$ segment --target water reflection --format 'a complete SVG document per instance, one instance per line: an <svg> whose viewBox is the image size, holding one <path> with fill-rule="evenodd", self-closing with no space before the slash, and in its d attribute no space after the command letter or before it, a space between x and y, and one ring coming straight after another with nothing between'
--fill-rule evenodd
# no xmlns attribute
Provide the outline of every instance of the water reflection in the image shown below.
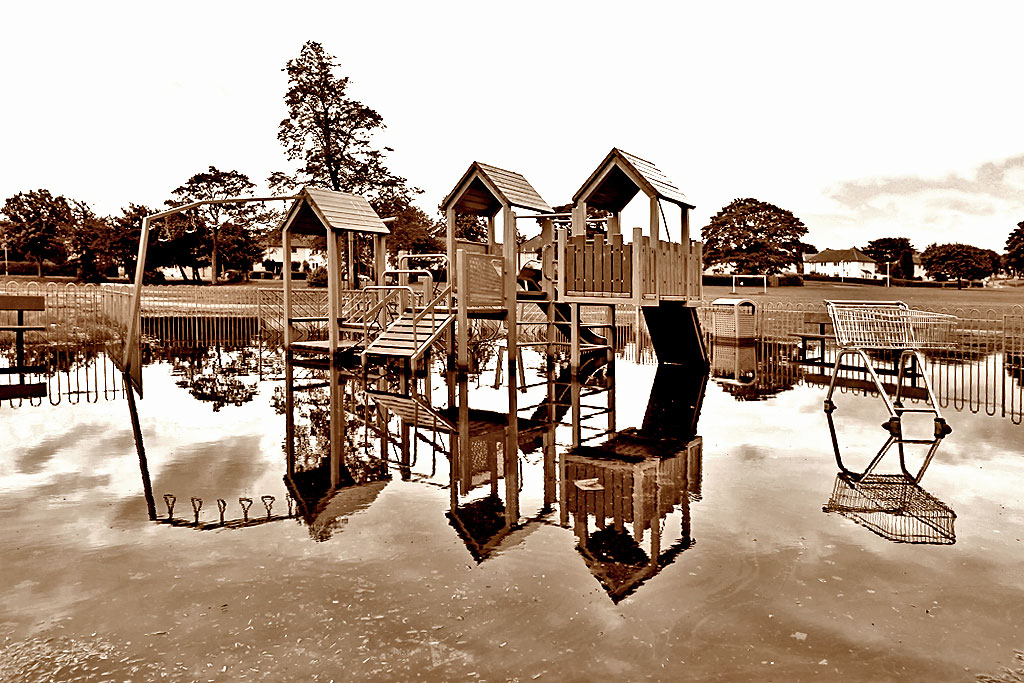
<svg viewBox="0 0 1024 683"><path fill-rule="evenodd" d="M952 545L956 541L954 527L956 515L952 509L912 480L901 474L874 474L859 478L848 473L840 472L836 477L831 498L823 508L825 513L837 513L868 529L877 535L892 542L941 545Z"/></svg>
<svg viewBox="0 0 1024 683"><path fill-rule="evenodd" d="M678 554L692 546L690 502L700 500L702 440L696 433L708 375L704 369L664 364L657 368L642 427L618 432L599 445L576 447L563 458L560 491L563 527L571 518L579 554L615 603L620 601L674 560ZM678 518L671 524L667 521L670 517Z"/></svg>

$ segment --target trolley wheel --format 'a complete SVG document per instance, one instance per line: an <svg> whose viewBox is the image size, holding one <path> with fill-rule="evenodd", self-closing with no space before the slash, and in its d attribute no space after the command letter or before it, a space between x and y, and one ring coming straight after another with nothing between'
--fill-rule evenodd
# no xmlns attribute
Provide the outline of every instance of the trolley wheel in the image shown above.
<svg viewBox="0 0 1024 683"><path fill-rule="evenodd" d="M834 402L829 399L825 399L823 409L826 414L831 414L836 408Z"/></svg>
<svg viewBox="0 0 1024 683"><path fill-rule="evenodd" d="M936 439L940 439L946 436L952 432L952 429L942 417L937 417L934 422L935 436Z"/></svg>
<svg viewBox="0 0 1024 683"><path fill-rule="evenodd" d="M889 418L887 421L882 423L882 428L886 430L895 438L899 439L901 435L901 422L899 416L894 416Z"/></svg>

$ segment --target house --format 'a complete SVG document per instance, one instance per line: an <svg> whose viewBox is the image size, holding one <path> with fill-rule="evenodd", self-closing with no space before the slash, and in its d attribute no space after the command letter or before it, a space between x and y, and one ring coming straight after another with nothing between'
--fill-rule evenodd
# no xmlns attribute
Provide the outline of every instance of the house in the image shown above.
<svg viewBox="0 0 1024 683"><path fill-rule="evenodd" d="M876 278L885 276L884 265L880 274L878 270L878 264L869 256L855 247L840 250L827 249L805 258L805 272L809 274L816 274L834 277Z"/></svg>
<svg viewBox="0 0 1024 683"><path fill-rule="evenodd" d="M314 238L310 236L296 236L292 238L291 251L291 262L298 264L298 269L302 271L309 271L326 264L326 247L321 244L317 245ZM257 271L267 271L279 273L283 263L281 234L272 232L267 238L264 244L264 255L262 261L254 264L253 269Z"/></svg>

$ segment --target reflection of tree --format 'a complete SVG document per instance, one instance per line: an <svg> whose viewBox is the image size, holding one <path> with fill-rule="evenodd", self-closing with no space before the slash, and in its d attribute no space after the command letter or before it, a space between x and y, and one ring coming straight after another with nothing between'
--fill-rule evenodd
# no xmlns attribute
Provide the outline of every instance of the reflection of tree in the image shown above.
<svg viewBox="0 0 1024 683"><path fill-rule="evenodd" d="M212 403L215 413L228 404L239 406L250 401L258 393L255 382L251 383L244 382L240 377L249 377L257 372L257 354L251 347L228 348L217 345L212 347L155 347L154 357L162 357L173 364L173 374L179 378L176 382L177 386L187 389L192 396L198 400Z"/></svg>

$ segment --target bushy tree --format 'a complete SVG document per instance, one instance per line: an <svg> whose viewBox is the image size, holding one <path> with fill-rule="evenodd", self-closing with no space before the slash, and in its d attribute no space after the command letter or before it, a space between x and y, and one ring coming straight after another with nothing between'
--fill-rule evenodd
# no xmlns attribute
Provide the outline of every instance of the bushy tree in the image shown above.
<svg viewBox="0 0 1024 683"><path fill-rule="evenodd" d="M913 274L913 247L909 239L904 237L888 237L872 240L861 250L875 260L878 265L882 266L887 263L891 264L889 274L894 278L911 278ZM910 267L906 268L908 256Z"/></svg>
<svg viewBox="0 0 1024 683"><path fill-rule="evenodd" d="M921 256L922 264L930 276L941 281L956 279L961 287L964 280L980 279L989 276L998 271L1000 264L1000 256L996 252L960 243L933 244L926 248Z"/></svg>
<svg viewBox="0 0 1024 683"><path fill-rule="evenodd" d="M5 200L2 213L9 220L5 225L4 241L12 248L37 265L38 276L42 277L42 265L44 260L63 261L67 254L64 239L74 218L71 205L64 196L53 196L46 188L33 191L19 193Z"/></svg>
<svg viewBox="0 0 1024 683"><path fill-rule="evenodd" d="M1011 271L1016 275L1024 271L1024 220L1016 225L1018 226L1009 235L1006 242L1006 248L1005 261L1007 269Z"/></svg>
<svg viewBox="0 0 1024 683"><path fill-rule="evenodd" d="M735 200L718 212L702 230L705 265L732 264L738 273L762 274L778 273L800 261L803 244L800 240L807 232L806 226L789 211L753 198L744 198Z"/></svg>
<svg viewBox="0 0 1024 683"><path fill-rule="evenodd" d="M115 250L115 228L111 218L97 216L84 201L71 201L72 221L67 225L64 238L68 253L77 263L77 279L88 282L98 282L105 279L105 274L113 267L117 260L117 254Z"/></svg>
<svg viewBox="0 0 1024 683"><path fill-rule="evenodd" d="M262 252L258 244L261 237L260 223L261 217L255 205L251 203L235 204L208 204L185 211L181 215L192 229L198 231L209 240L210 263L213 282L217 282L223 267L221 261L221 231L228 229L232 230L229 245L231 251L228 257L237 265L243 255L256 254L243 269L247 271ZM174 199L167 202L172 206L179 206L198 201L221 199L251 195L255 186L246 175L235 170L223 171L211 165L207 171L195 174L185 183L173 191ZM202 237L198 237L195 245L188 245L198 247Z"/></svg>

